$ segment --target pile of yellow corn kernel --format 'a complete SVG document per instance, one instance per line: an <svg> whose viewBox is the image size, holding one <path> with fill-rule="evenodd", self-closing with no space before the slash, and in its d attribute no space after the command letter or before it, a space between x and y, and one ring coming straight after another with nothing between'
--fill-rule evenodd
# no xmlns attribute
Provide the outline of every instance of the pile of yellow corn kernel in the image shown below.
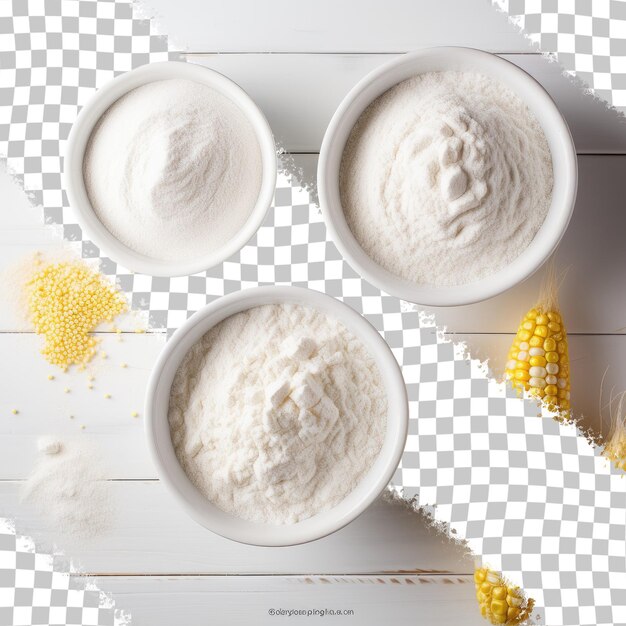
<svg viewBox="0 0 626 626"><path fill-rule="evenodd" d="M567 336L560 314L555 310L544 310L540 308L531 308L523 318L508 356L506 367L506 376L511 380L514 387L527 390L533 395L541 399L552 410L557 410L564 414L570 410L570 378Z"/></svg>
<svg viewBox="0 0 626 626"><path fill-rule="evenodd" d="M476 568L474 576L477 599L482 616L493 624L504 624L509 626L521 623L529 619L535 603L532 599L526 600L518 587L509 586L500 574L488 568Z"/></svg>
<svg viewBox="0 0 626 626"><path fill-rule="evenodd" d="M84 364L92 358L96 350L97 340L91 334L101 322L113 322L116 316L127 310L127 304L122 294L99 273L78 260L50 262L37 255L25 286L26 304L29 318L36 332L44 337L45 342L42 353L49 362L64 369L73 364Z"/></svg>

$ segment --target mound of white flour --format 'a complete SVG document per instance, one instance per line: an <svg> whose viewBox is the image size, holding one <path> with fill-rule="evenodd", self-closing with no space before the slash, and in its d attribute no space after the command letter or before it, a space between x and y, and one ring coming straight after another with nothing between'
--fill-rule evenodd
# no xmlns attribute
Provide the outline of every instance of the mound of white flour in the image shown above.
<svg viewBox="0 0 626 626"><path fill-rule="evenodd" d="M387 396L377 366L364 345L339 322L307 307L295 305L265 305L234 315L213 328L188 352L176 375L170 396L169 419L172 438L180 464L199 490L211 501L225 511L247 520L277 524L291 524L333 507L350 493L373 464L382 446L386 429Z"/></svg>
<svg viewBox="0 0 626 626"><path fill-rule="evenodd" d="M89 538L106 532L111 526L114 516L113 496L105 467L101 459L101 455L94 443L83 438L62 441L52 436L39 438L38 445L40 453L32 472L21 488L21 499L33 505L46 522L48 529L75 539Z"/></svg>
<svg viewBox="0 0 626 626"><path fill-rule="evenodd" d="M422 285L443 286L466 284L486 277L505 267L526 249L543 223L552 199L553 174L550 150L540 125L524 103L511 91L495 80L479 74L459 72L436 72L422 74L398 84L374 101L361 115L350 134L342 159L340 174L341 201L349 227L365 252L380 265L400 277Z"/></svg>
<svg viewBox="0 0 626 626"><path fill-rule="evenodd" d="M191 80L171 79L152 82L132 90L117 101L106 111L93 131L86 149L83 172L87 193L96 214L109 231L129 248L149 257L164 260L187 260L206 256L208 250L222 247L245 225L256 203L261 186L262 168L260 148L253 127L240 109L232 101L208 86Z"/></svg>

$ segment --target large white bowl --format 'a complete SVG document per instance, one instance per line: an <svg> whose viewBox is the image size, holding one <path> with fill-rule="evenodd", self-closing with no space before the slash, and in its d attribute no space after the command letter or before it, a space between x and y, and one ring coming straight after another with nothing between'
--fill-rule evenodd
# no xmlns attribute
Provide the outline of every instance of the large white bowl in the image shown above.
<svg viewBox="0 0 626 626"><path fill-rule="evenodd" d="M152 372L147 389L145 408L147 442L160 477L179 503L197 522L216 533L239 542L263 546L281 546L299 544L320 538L338 530L353 520L380 495L393 476L405 446L408 424L408 403L406 389L400 369L388 345L370 323L350 307L327 295L308 289L286 286L270 286L243 290L220 298L191 316L172 336L161 353ZM178 462L170 435L168 412L171 385L177 370L187 352L207 331L227 317L256 306L281 303L293 303L314 308L340 321L363 342L377 364L388 396L387 426L382 448L374 464L354 490L334 508L292 525L269 525L244 520L223 511L212 503L195 487Z"/></svg>
<svg viewBox="0 0 626 626"><path fill-rule="evenodd" d="M82 109L73 125L68 139L64 161L64 182L70 205L76 212L81 227L87 235L107 256L131 270L157 276L174 276L194 274L219 264L242 248L254 235L263 221L273 198L277 172L275 143L269 124L257 105L237 84L215 71L200 65L184 62L160 62L142 66L117 77L98 90ZM263 174L260 190L256 204L243 228L229 241L220 248L208 250L202 258L178 262L152 258L135 251L118 240L102 223L93 209L86 190L83 177L83 163L84 155L91 133L102 116L113 103L133 89L152 82L167 79L187 79L207 85L230 99L243 113L252 125L260 147Z"/></svg>
<svg viewBox="0 0 626 626"><path fill-rule="evenodd" d="M517 66L495 55L475 49L456 47L439 47L425 49L403 55L377 68L362 79L346 96L333 116L325 134L321 149L318 168L318 189L320 205L330 236L348 262L367 280L382 290L399 298L422 305L445 306L469 304L497 295L529 277L547 260L557 246L566 229L573 211L577 187L577 164L575 148L568 126L551 98L539 83ZM349 135L358 118L372 101L397 84L420 73L451 70L482 73L499 81L516 93L535 115L545 134L552 154L554 181L552 202L544 223L529 246L521 255L500 271L479 281L459 286L439 287L421 285L399 277L380 266L366 254L352 233L346 221L341 204L339 188L339 173L343 150Z"/></svg>

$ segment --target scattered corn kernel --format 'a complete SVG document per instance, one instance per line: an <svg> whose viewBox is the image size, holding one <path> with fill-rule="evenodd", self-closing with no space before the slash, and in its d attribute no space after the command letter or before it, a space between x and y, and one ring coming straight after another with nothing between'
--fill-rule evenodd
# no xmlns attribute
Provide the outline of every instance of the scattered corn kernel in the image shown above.
<svg viewBox="0 0 626 626"><path fill-rule="evenodd" d="M111 394L109 393L105 393L104 396L105 399L109 399L111 398Z"/></svg>
<svg viewBox="0 0 626 626"><path fill-rule="evenodd" d="M19 412L19 410L15 408L14 407L11 411L13 415L17 415Z"/></svg>
<svg viewBox="0 0 626 626"><path fill-rule="evenodd" d="M136 411L132 411L131 414L131 416L135 418L138 417L139 413Z"/></svg>
<svg viewBox="0 0 626 626"><path fill-rule="evenodd" d="M50 363L65 368L72 364L84 364L93 357L97 341L91 334L100 322L110 320L128 308L120 292L100 274L79 260L53 262L45 261L40 255L34 259L32 273L25 286L25 293L30 320L36 332L44 337L43 355Z"/></svg>
<svg viewBox="0 0 626 626"><path fill-rule="evenodd" d="M71 391L69 387L65 387L64 389L64 393L68 394Z"/></svg>
<svg viewBox="0 0 626 626"><path fill-rule="evenodd" d="M84 424L81 424L80 427L83 431L86 427Z"/></svg>
<svg viewBox="0 0 626 626"><path fill-rule="evenodd" d="M48 374L47 378L50 382L51 381L55 379L55 376L51 374Z"/></svg>
<svg viewBox="0 0 626 626"><path fill-rule="evenodd" d="M518 587L510 586L501 574L487 568L476 568L474 576L476 592L476 596L481 614L492 624L503 624L510 626L520 624L530 618L535 602L531 599L526 600L523 593Z"/></svg>
<svg viewBox="0 0 626 626"><path fill-rule="evenodd" d="M127 364L126 362L122 362L120 365L121 368L127 368Z"/></svg>

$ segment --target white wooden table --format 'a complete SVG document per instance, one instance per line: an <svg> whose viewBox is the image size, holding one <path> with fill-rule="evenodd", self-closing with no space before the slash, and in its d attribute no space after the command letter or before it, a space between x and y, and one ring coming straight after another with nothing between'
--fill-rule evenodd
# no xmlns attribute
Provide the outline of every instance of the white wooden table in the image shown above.
<svg viewBox="0 0 626 626"><path fill-rule="evenodd" d="M118 607L132 612L134 625L277 624L305 618L269 616L269 609L342 609L355 614L324 618L325 624L481 624L473 599L472 561L461 548L430 530L421 518L399 505L379 501L348 527L330 537L308 545L281 549L257 548L235 544L200 528L180 511L158 480L144 444L141 418L133 419L130 412L140 410L148 373L165 339L160 333L134 334L132 321L126 322L122 343L112 334L101 333L109 359L95 362L96 389L89 391L83 374L58 375L55 381L46 380L51 369L38 354L39 341L14 315L9 304L15 293L5 290L0 316L0 516L16 517L19 531L32 533L42 545L57 542L85 572L98 576L101 589L114 592ZM494 51L526 69L548 89L569 121L579 155L580 183L575 216L558 252L559 263L571 268L562 292L562 306L571 337L573 405L589 426L599 427L599 383L607 366L606 389L626 387L626 206L626 123L602 104L583 94L560 74L559 67L542 58L486 0L336 0L266 1L149 0L162 29L189 60L215 68L240 83L263 108L281 145L294 155L307 180L314 179L317 156L324 130L338 102L359 77L394 55L425 45L468 45ZM39 434L92 436L105 454L119 514L109 535L80 544L54 535L41 518L18 502L19 485L32 468ZM478 305L435 311L438 322L468 342L473 355L489 359L498 373L521 314L533 302L542 273L514 290ZM59 246L53 234L42 226L40 212L30 208L24 195L3 172L0 176L0 270L31 251Z"/></svg>

